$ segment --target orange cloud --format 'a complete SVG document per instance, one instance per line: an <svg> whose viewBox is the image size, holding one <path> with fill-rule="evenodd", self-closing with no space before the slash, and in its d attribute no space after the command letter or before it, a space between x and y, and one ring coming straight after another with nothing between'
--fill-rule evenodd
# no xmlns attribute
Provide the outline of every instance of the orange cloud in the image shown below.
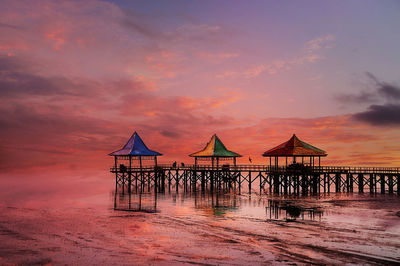
<svg viewBox="0 0 400 266"><path fill-rule="evenodd" d="M57 51L61 49L65 42L65 30L62 28L56 28L58 29L53 29L48 32L45 33L45 38L53 42L53 49L57 50Z"/></svg>

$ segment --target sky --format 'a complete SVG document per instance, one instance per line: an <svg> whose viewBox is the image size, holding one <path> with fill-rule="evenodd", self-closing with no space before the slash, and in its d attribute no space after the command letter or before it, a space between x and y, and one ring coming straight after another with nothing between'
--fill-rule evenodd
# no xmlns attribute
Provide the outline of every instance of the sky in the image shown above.
<svg viewBox="0 0 400 266"><path fill-rule="evenodd" d="M263 152L289 139L295 133L300 139L328 152L321 164L355 166L400 166L400 24L400 1L359 0L339 1L40 1L8 1L0 0L0 173L27 173L53 170L78 171L83 169L106 170L113 163L109 153L122 147L134 131L138 132L148 147L163 154L159 161L163 163L177 162L193 163L188 155L203 148L215 132L229 149L243 155L238 163L247 164L249 155L255 164L264 164Z"/></svg>

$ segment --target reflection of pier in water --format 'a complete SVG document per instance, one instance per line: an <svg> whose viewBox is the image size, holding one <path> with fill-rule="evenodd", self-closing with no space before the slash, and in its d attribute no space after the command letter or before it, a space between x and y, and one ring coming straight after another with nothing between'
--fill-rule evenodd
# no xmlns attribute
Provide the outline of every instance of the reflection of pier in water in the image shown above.
<svg viewBox="0 0 400 266"><path fill-rule="evenodd" d="M248 201L240 199L237 194L211 193L210 191L196 192L168 193L168 194L157 192L146 192L138 190L138 192L135 190L129 192L121 186L117 186L117 189L114 193L114 210L130 211L153 212L158 212L157 205L158 201L163 200L167 197L176 203L179 197L181 202L189 201L193 201L194 205L194 209L212 213L218 217L226 211L233 211L238 209L240 203Z"/></svg>
<svg viewBox="0 0 400 266"><path fill-rule="evenodd" d="M273 219L277 220L282 218L288 221L293 221L298 219L305 220L315 220L317 217L320 222L323 214L323 210L319 207L315 207L305 206L301 204L297 201L291 200L268 200L268 206L266 207L266 211L267 217L272 220Z"/></svg>
<svg viewBox="0 0 400 266"><path fill-rule="evenodd" d="M149 212L152 213L157 212L157 193L140 193L142 192L136 193L126 193L122 190L120 191L116 190L114 193L114 210L129 211Z"/></svg>
<svg viewBox="0 0 400 266"><path fill-rule="evenodd" d="M184 191L177 193L175 191L169 192L136 192L136 189L129 192L120 185L115 193L114 204L114 210L148 212L163 212L163 207L169 204L169 208L178 204L187 204L192 207L194 211L199 211L208 216L224 217L230 213L239 211L240 208L257 208L260 210L265 209L266 218L272 220L284 220L289 221L300 220L321 220L322 214L322 209L301 198L281 199L271 199L259 197L252 197L251 194L240 195L236 193L222 192L212 192L209 190L201 192Z"/></svg>

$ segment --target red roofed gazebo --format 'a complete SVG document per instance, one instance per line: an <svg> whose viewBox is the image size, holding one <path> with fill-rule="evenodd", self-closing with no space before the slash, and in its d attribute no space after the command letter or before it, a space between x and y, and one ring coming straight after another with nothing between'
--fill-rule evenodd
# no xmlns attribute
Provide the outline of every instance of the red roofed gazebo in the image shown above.
<svg viewBox="0 0 400 266"><path fill-rule="evenodd" d="M293 164L296 164L296 158L301 157L303 166L304 164L304 158L309 158L309 166L314 167L314 160L317 156L319 160L318 164L320 167L320 158L327 156L326 152L307 143L302 141L294 134L288 141L287 141L263 153L263 157L270 157L270 167L272 167L272 158L276 159L275 160L275 166L277 169L279 162L279 157L285 157L286 161L286 167L287 165L287 157L293 158Z"/></svg>

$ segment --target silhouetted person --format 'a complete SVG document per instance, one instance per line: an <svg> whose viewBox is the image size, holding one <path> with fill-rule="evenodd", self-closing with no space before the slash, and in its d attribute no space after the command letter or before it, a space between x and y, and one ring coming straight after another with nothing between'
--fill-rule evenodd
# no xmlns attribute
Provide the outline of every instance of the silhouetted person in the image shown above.
<svg viewBox="0 0 400 266"><path fill-rule="evenodd" d="M181 166L184 167L186 165L182 162L181 161Z"/></svg>
<svg viewBox="0 0 400 266"><path fill-rule="evenodd" d="M120 165L120 172L126 172L127 171L127 167L125 165L121 164Z"/></svg>
<svg viewBox="0 0 400 266"><path fill-rule="evenodd" d="M249 158L249 162L252 163L252 160L250 156Z"/></svg>
<svg viewBox="0 0 400 266"><path fill-rule="evenodd" d="M174 168L176 168L177 164L177 162L175 161L172 166Z"/></svg>

